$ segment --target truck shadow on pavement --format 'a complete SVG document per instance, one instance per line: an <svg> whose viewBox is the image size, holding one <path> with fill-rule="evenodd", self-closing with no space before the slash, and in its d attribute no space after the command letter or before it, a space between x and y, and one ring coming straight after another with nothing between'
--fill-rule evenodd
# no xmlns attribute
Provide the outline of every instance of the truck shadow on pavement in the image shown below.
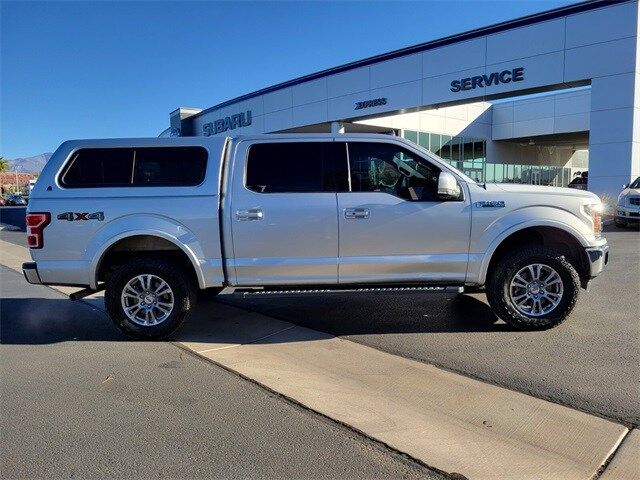
<svg viewBox="0 0 640 480"><path fill-rule="evenodd" d="M112 324L106 314L89 305L64 299L40 298L1 298L0 303L0 344L46 344L70 341L120 341L128 339L125 335L120 333Z"/></svg>
<svg viewBox="0 0 640 480"><path fill-rule="evenodd" d="M279 295L266 298L243 298L239 295L223 295L214 300L202 300L181 330L167 340L197 342L212 342L234 344L245 343L248 337L259 338L260 327L270 332L275 322L284 321L334 335L357 335L401 333L482 332L513 331L510 327L501 323L485 303L471 296L442 294L391 293L379 294L360 293L356 294L300 295ZM47 298L2 298L0 308L0 344L47 344L71 341L132 341L114 327L107 315L98 305L101 300L95 299L89 303ZM259 340L262 344L279 340L270 337Z"/></svg>
<svg viewBox="0 0 640 480"><path fill-rule="evenodd" d="M403 334L507 332L514 330L499 320L487 304L477 298L482 295L467 295L403 293L378 293L283 294L263 296L221 295L215 300L202 301L191 319L177 336L180 341L202 342L204 337L215 343L244 343L241 337L247 338L247 333L239 333L237 338L233 338L233 333L222 334L226 327L219 323L220 332L216 332L215 323L211 323L213 311L232 307L236 318L229 319L239 328L247 321L251 323L255 318L274 319L337 336L392 334ZM279 336L264 336L257 343L269 343L281 341ZM288 324L270 326L273 331Z"/></svg>

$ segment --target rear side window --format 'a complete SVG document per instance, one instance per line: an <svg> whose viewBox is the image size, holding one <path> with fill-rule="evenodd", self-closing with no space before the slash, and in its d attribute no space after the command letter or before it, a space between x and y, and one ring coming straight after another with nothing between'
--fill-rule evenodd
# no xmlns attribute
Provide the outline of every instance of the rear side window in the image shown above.
<svg viewBox="0 0 640 480"><path fill-rule="evenodd" d="M261 193L299 193L348 191L348 168L345 143L327 142L297 142L295 143L269 143L252 145L249 150L246 169L246 187L250 190Z"/></svg>
<svg viewBox="0 0 640 480"><path fill-rule="evenodd" d="M88 148L77 150L60 177L61 186L69 188L125 187L136 186L197 186L204 180L208 152L202 147L149 147L145 148Z"/></svg>
<svg viewBox="0 0 640 480"><path fill-rule="evenodd" d="M66 187L92 187L107 186L111 187L126 186L131 183L132 177L133 154L131 149L83 149L76 152L61 178L62 185Z"/></svg>

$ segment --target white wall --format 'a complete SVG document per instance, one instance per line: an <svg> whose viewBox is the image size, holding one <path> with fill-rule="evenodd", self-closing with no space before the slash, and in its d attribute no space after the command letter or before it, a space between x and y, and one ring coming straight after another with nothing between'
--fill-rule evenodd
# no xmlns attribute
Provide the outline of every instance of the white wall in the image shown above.
<svg viewBox="0 0 640 480"><path fill-rule="evenodd" d="M614 200L622 185L640 174L640 125L638 111L640 100L636 94L638 87L638 2L627 3L568 17L566 21L565 82L583 78L591 78L591 94L589 164L589 189L599 194L606 194Z"/></svg>
<svg viewBox="0 0 640 480"><path fill-rule="evenodd" d="M588 131L589 127L591 103L590 99L591 95L590 89L578 91L554 94L528 99L523 99L495 104L492 106L493 118L492 139L497 140L532 137L541 135Z"/></svg>
<svg viewBox="0 0 640 480"><path fill-rule="evenodd" d="M491 104L486 102L478 102L462 105L446 107L419 112L386 116L356 121L355 123L400 129L414 130L456 136L460 135L487 139L491 137Z"/></svg>

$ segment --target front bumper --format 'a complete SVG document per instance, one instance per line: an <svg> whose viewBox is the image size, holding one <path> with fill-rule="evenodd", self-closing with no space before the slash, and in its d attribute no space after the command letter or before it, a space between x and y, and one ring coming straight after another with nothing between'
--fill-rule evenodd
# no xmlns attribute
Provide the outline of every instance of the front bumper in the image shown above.
<svg viewBox="0 0 640 480"><path fill-rule="evenodd" d="M35 262L27 262L22 264L22 268L23 274L28 283L33 284L43 284L40 278L37 270L37 266Z"/></svg>
<svg viewBox="0 0 640 480"><path fill-rule="evenodd" d="M593 278L600 274L606 267L609 261L609 248L608 243L600 246L594 247L587 247L586 250L589 261L589 272L590 278Z"/></svg>
<svg viewBox="0 0 640 480"><path fill-rule="evenodd" d="M640 221L640 206L625 206L617 205L616 210L615 217L621 220L628 221Z"/></svg>

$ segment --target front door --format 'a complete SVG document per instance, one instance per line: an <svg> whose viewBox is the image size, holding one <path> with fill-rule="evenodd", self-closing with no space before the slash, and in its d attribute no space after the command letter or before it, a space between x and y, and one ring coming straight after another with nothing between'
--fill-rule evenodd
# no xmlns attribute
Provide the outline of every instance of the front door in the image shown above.
<svg viewBox="0 0 640 480"><path fill-rule="evenodd" d="M338 194L340 244L339 249L339 283L416 283L441 282L462 283L465 279L468 260L471 213L470 203L466 194L456 201L442 201L437 196L437 180L440 169L438 165L399 144L368 142L349 142L350 192Z"/></svg>
<svg viewBox="0 0 640 480"><path fill-rule="evenodd" d="M345 148L329 139L325 142L310 141L288 142L240 143L235 160L229 217L232 227L232 251L233 264L228 266L229 276L235 271L237 285L274 285L337 284L338 227L336 190L338 180L348 178Z"/></svg>

